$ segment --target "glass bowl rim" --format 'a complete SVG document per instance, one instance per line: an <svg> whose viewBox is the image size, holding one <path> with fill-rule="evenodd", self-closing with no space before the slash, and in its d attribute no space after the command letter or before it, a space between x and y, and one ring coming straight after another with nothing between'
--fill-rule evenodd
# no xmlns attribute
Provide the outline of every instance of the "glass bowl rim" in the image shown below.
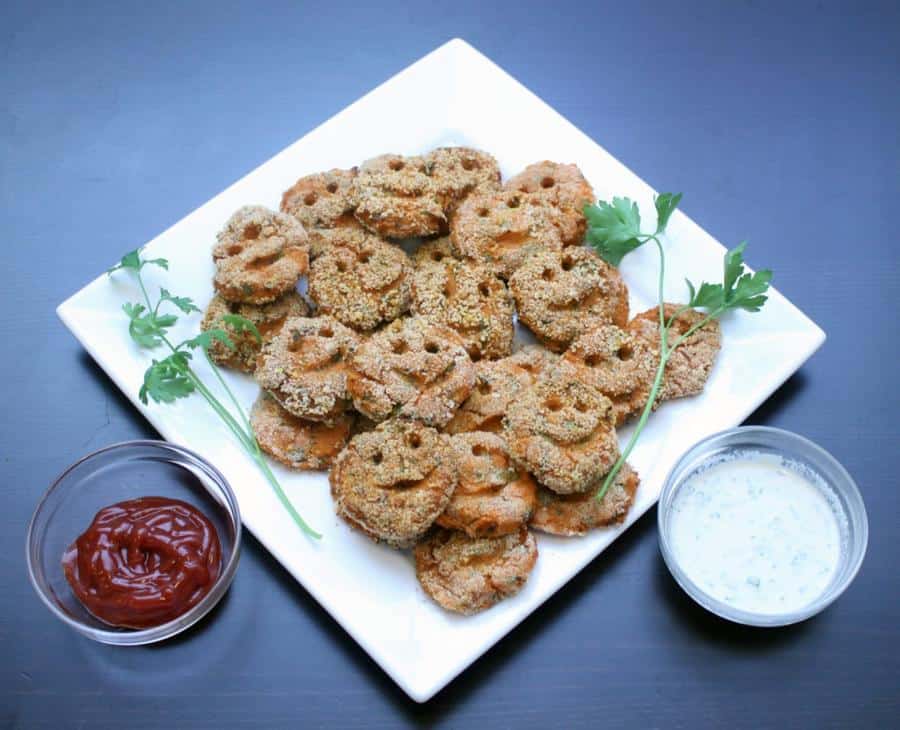
<svg viewBox="0 0 900 730"><path fill-rule="evenodd" d="M81 457L67 467L54 479L38 501L28 525L25 544L27 571L33 588L41 600L57 618L81 634L101 643L124 646L139 646L157 642L173 637L198 622L215 607L228 590L235 575L241 552L242 524L238 501L226 478L214 465L192 450L164 440L154 439L138 439L118 442L102 447ZM106 453L125 450L137 447L147 447L175 453L202 469L220 488L224 496L226 510L234 527L234 542L227 558L223 559L222 570L210 591L193 607L174 619L163 624L142 629L122 630L98 628L87 624L66 614L38 582L36 568L32 559L32 547L37 518L54 492L76 468L93 459Z"/></svg>
<svg viewBox="0 0 900 730"><path fill-rule="evenodd" d="M738 426L714 433L696 442L681 455L668 473L658 500L657 520L660 551L667 568L680 587L700 606L726 620L745 625L759 627L779 627L801 622L821 612L843 594L858 574L868 547L868 519L863 499L855 481L843 465L829 452L811 440L792 431L768 426ZM805 452L815 456L834 470L837 478L830 485L850 503L858 505L858 522L853 522L854 528L859 530L859 550L849 553L849 566L840 582L828 588L812 602L797 610L771 614L764 614L740 609L716 599L697 585L680 566L670 546L666 520L673 500L672 493L684 483L685 467L699 457L707 456L713 451L710 447L725 438L737 434L749 437L747 446L752 447L755 435L764 434L782 439L785 443L785 447L774 447L775 452L791 457L786 445L794 444L800 457ZM853 521L853 516L847 514L848 521Z"/></svg>

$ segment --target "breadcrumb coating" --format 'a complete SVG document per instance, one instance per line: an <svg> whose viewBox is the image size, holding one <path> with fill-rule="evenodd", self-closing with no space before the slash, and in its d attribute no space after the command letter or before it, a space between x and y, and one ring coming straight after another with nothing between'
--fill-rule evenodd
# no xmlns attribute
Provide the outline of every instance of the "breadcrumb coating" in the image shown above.
<svg viewBox="0 0 900 730"><path fill-rule="evenodd" d="M484 358L495 359L510 354L514 333L512 299L504 283L493 275L488 269L472 261L462 261L454 257L448 239L442 238L420 246L414 257L415 269L412 277L411 298L411 312L452 328L462 339L471 358L476 361Z"/></svg>
<svg viewBox="0 0 900 730"><path fill-rule="evenodd" d="M298 281L308 268L308 237L302 225L294 217L259 206L245 206L236 211L217 235L217 241L212 252L216 270L213 282L216 290L226 301L253 304L265 304L294 289Z"/></svg>
<svg viewBox="0 0 900 730"><path fill-rule="evenodd" d="M494 433L474 432L455 435L452 441L459 469L459 483L446 509L436 522L441 526L462 531L472 537L490 537L517 532L527 521L535 506L537 486L529 474L511 462L505 441Z"/></svg>
<svg viewBox="0 0 900 730"><path fill-rule="evenodd" d="M461 532L437 529L415 548L416 575L425 592L437 603L447 610L467 615L482 611L519 592L525 585L538 557L537 545L533 536L524 527L517 532L494 538L472 538Z"/></svg>
<svg viewBox="0 0 900 730"><path fill-rule="evenodd" d="M590 328L598 324L611 323L624 327L628 320L628 290L617 270L607 264L590 249L583 247L570 247L562 251L540 251L529 257L509 279L510 290L515 300L520 322L528 326L546 347L561 352L576 338Z"/></svg>
<svg viewBox="0 0 900 730"><path fill-rule="evenodd" d="M356 409L373 420L382 421L394 415L414 419L427 425L442 428L448 423L459 406L468 396L474 384L474 367L458 335L451 330L421 317L413 317L396 320L373 334L363 342L350 361L347 386Z"/></svg>
<svg viewBox="0 0 900 730"><path fill-rule="evenodd" d="M529 527L548 533L561 536L578 536L586 534L591 530L622 522L633 504L635 495L640 482L638 474L625 462L601 500L596 500L596 494L602 486L605 475L586 492L567 495L561 495L543 487L539 487L536 506L529 523Z"/></svg>
<svg viewBox="0 0 900 730"><path fill-rule="evenodd" d="M263 346L258 360L255 376L259 385L271 393L284 408L297 417L309 420L333 423L350 408L350 399L347 387L347 362L358 348L359 340L355 333L332 318L321 316L312 318L293 318L287 321L278 335Z"/></svg>
<svg viewBox="0 0 900 730"><path fill-rule="evenodd" d="M354 436L338 457L330 474L330 484L337 514L372 539L400 549L412 546L428 529L445 509L457 484L457 465L449 436L414 421L392 418L371 431Z"/></svg>

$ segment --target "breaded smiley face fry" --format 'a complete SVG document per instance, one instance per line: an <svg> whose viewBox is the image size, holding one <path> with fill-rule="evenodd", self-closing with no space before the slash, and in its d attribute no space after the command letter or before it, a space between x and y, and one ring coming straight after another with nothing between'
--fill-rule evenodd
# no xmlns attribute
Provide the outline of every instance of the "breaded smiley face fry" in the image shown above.
<svg viewBox="0 0 900 730"><path fill-rule="evenodd" d="M516 398L521 390L531 385L544 370L556 360L557 356L538 345L527 345L509 357L494 361L479 361L475 367L475 385L471 393L445 428L448 433L461 433L475 431L500 432L510 403Z"/></svg>
<svg viewBox="0 0 900 730"><path fill-rule="evenodd" d="M351 185L350 197L357 219L368 229L387 238L404 238L433 235L440 232L446 224L446 218L439 193L430 175L430 167L423 157L405 157L401 155L387 154L366 161L359 169L359 173Z"/></svg>
<svg viewBox="0 0 900 730"><path fill-rule="evenodd" d="M550 209L550 217L558 228L564 245L577 245L583 242L586 229L586 220L583 212L584 204L594 203L594 192L577 165L544 161L530 165L505 183L504 188L538 196Z"/></svg>
<svg viewBox="0 0 900 730"><path fill-rule="evenodd" d="M265 304L294 289L301 276L306 273L308 265L308 237L302 225L291 216L259 206L245 206L234 213L217 236L217 242L213 249L213 259L216 265L214 284L216 290L226 301L254 304Z"/></svg>
<svg viewBox="0 0 900 730"><path fill-rule="evenodd" d="M560 494L568 494L585 491L611 468L619 455L612 405L597 389L581 380L577 371L561 361L556 367L547 370L531 387L524 389L510 405L504 424L504 435L513 458L545 486Z"/></svg>
<svg viewBox="0 0 900 730"><path fill-rule="evenodd" d="M578 536L586 534L591 530L622 522L633 504L636 491L640 481L637 474L626 462L600 501L595 498L603 483L603 477L586 492L567 495L561 495L543 487L539 487L536 507L529 522L529 527L552 534L563 536Z"/></svg>
<svg viewBox="0 0 900 730"><path fill-rule="evenodd" d="M528 258L510 278L510 289L516 302L519 318L550 349L561 352L579 335L596 324L611 323L624 327L628 320L628 291L617 270L607 264L589 249L582 247L570 247L562 251L541 251Z"/></svg>
<svg viewBox="0 0 900 730"><path fill-rule="evenodd" d="M617 426L640 412L646 404L657 366L658 358L651 347L642 339L617 326L604 324L593 327L576 339L562 357L563 361L573 366L583 381L594 386L612 402Z"/></svg>
<svg viewBox="0 0 900 730"><path fill-rule="evenodd" d="M414 421L392 419L381 424L374 430L354 436L338 457L330 474L330 483L337 513L351 525L373 539L401 549L412 545L424 534L446 507L457 484L457 465L449 437Z"/></svg>
<svg viewBox="0 0 900 730"><path fill-rule="evenodd" d="M471 358L475 361L485 358L494 359L510 354L514 331L512 299L504 283L477 262L457 260L453 255L448 239L443 238L422 245L414 255L415 269L412 279L412 312L452 328L461 337Z"/></svg>
<svg viewBox="0 0 900 730"><path fill-rule="evenodd" d="M718 320L713 319L695 332L672 353L666 365L657 402L700 394L704 389L721 346L721 329ZM635 316L627 326L628 331L645 342L653 351L654 371L659 364L659 308L652 308ZM664 309L667 321L680 311L669 330L668 339L670 345L693 326L705 317L702 313L692 309L685 309L680 305L666 303Z"/></svg>
<svg viewBox="0 0 900 730"><path fill-rule="evenodd" d="M294 318L287 321L279 334L264 346L259 356L255 377L260 386L271 393L286 410L299 418L330 423L336 422L350 407L350 399L347 387L347 361L358 347L358 339L355 333L330 317L323 316L312 318Z"/></svg>
<svg viewBox="0 0 900 730"><path fill-rule="evenodd" d="M533 253L544 249L561 250L563 246L561 237L549 214L548 209L538 197L512 191L477 191L468 196L459 207L451 222L451 242L454 250L459 256L480 261L500 277L506 279Z"/></svg>
<svg viewBox="0 0 900 730"><path fill-rule="evenodd" d="M496 434L481 432L454 435L453 442L459 470L459 483L446 509L437 520L437 524L450 529L460 530L472 537L490 537L517 532L527 521L535 506L537 486L529 474L511 462L505 442Z"/></svg>
<svg viewBox="0 0 900 730"><path fill-rule="evenodd" d="M356 409L373 420L381 421L393 416L415 419L427 425L442 428L449 422L458 407L468 396L474 384L474 368L461 340L455 332L421 317L412 317L396 320L364 341L350 361L347 385Z"/></svg>
<svg viewBox="0 0 900 730"><path fill-rule="evenodd" d="M346 243L357 239L366 232L353 215L353 207L350 196L350 186L357 173L357 168L345 169L336 169L304 176L282 195L281 210L297 218L303 225L309 237L310 245L309 254L311 261L323 253L332 243L342 241Z"/></svg>
<svg viewBox="0 0 900 730"><path fill-rule="evenodd" d="M490 154L469 147L442 147L434 150L425 156L426 168L434 184L446 216L451 217L462 200L474 190L493 190L499 188L500 172L497 162Z"/></svg>
<svg viewBox="0 0 900 730"><path fill-rule="evenodd" d="M461 532L437 529L415 548L416 575L425 591L437 604L450 611L470 615L489 608L504 599L513 596L522 589L537 560L538 552L535 538L523 527L518 532L494 538L472 538Z"/></svg>
<svg viewBox="0 0 900 730"><path fill-rule="evenodd" d="M370 235L365 243L356 248L334 244L312 262L309 277L309 295L318 306L320 313L332 316L342 323L357 330L366 331L393 320L408 310L410 299L410 282L412 267L407 256L402 249Z"/></svg>
<svg viewBox="0 0 900 730"><path fill-rule="evenodd" d="M252 322L256 327L264 343L277 335L286 320L292 317L309 315L309 307L296 291L290 291L272 302L264 305L238 304L226 302L220 295L214 295L206 309L201 325L201 330L222 329L226 332L234 345L233 349L218 340L214 340L208 350L211 359L219 365L250 373L255 370L257 358L262 345L252 332L244 330L239 332L232 326L223 320L224 315L237 315Z"/></svg>
<svg viewBox="0 0 900 730"><path fill-rule="evenodd" d="M349 413L338 416L332 424L310 421L298 418L283 409L271 395L262 391L251 409L250 424L260 448L274 459L291 468L305 470L316 470L327 469L349 440L355 417Z"/></svg>

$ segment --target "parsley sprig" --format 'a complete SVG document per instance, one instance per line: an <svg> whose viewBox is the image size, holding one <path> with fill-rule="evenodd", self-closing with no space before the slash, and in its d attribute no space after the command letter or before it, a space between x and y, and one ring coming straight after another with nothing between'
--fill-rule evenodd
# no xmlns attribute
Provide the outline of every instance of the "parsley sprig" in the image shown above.
<svg viewBox="0 0 900 730"><path fill-rule="evenodd" d="M303 532L312 538L320 538L319 534L306 523L290 502L264 457L244 411L209 355L208 350L215 340L230 348L235 346L227 331L217 328L208 330L174 345L167 334L178 320L178 315L172 312L173 308L186 315L201 311L190 298L174 296L166 288L161 288L155 305L151 300L141 273L145 266L152 265L168 270L168 261L162 258L142 259L139 249L126 254L108 273L124 270L133 274L139 285L144 302L125 303L122 308L129 320L128 331L134 342L143 347L153 349L165 344L170 353L161 360L153 359L145 374L138 398L146 405L150 401L169 404L196 392L201 395L259 467L285 508ZM226 394L238 416L234 416L199 377L191 365L196 350L201 351L219 384ZM238 315L226 314L221 319L237 333L248 332L261 342L260 334L252 322ZM169 311L161 311L165 305Z"/></svg>
<svg viewBox="0 0 900 730"><path fill-rule="evenodd" d="M628 253L651 241L657 246L660 262L658 279L660 359L647 401L628 443L604 481L596 496L598 500L602 499L633 449L649 417L661 388L665 368L675 350L706 324L730 310L740 309L757 313L767 300L767 292L772 276L771 270L746 271L743 256L746 244L742 243L725 253L723 280L721 284L702 282L697 287L688 279L689 301L666 319L664 301L665 255L660 236L664 233L670 218L682 198L681 194L662 193L654 199L658 223L652 233L641 232L641 218L637 204L627 198L613 198L611 204L601 200L595 205L585 205L584 212L588 221L586 240L607 263L617 267ZM706 310L706 315L669 344L669 332L680 315L691 308Z"/></svg>

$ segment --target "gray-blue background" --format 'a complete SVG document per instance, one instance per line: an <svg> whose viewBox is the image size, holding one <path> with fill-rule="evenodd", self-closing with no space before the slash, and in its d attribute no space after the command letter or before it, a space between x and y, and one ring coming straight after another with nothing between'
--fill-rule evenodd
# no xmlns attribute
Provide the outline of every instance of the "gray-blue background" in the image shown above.
<svg viewBox="0 0 900 730"><path fill-rule="evenodd" d="M0 227L3 267L0 374L5 414L0 425L0 725L14 727L373 727L434 724L447 727L610 726L884 727L896 722L900 673L897 390L900 173L900 14L897 3L683 2L447 4L443 7L317 3L5 3L0 13ZM113 649L90 644L59 624L35 598L24 574L23 545L26 522L42 490L65 465L89 450L114 441L154 434L54 317L54 307L127 250L150 238L386 78L455 35L469 40L657 188L685 191L685 211L723 242L751 241L751 263L775 269L777 287L828 331L827 345L750 420L800 431L832 451L859 480L872 521L869 555L853 588L823 616L795 628L762 632L725 625L697 609L675 588L658 556L653 513L449 688L423 708L412 704L251 537L233 590L216 614L184 638L153 649Z"/></svg>

